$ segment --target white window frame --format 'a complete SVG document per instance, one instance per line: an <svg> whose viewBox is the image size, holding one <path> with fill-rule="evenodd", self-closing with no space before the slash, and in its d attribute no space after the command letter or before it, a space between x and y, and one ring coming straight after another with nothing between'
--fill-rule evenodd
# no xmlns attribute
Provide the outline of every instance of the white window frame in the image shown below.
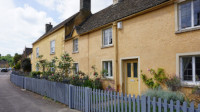
<svg viewBox="0 0 200 112"><path fill-rule="evenodd" d="M104 76L105 78L113 79L114 75L113 74L114 74L114 71L113 71L114 69L113 69L113 60L104 60L102 61L102 70L105 70L105 64L104 64L105 62L109 62L108 64L108 76ZM110 64L112 63L112 67L110 68ZM111 74L111 69L112 69L112 74ZM110 63L110 62L112 62ZM112 76L111 75L112 75Z"/></svg>
<svg viewBox="0 0 200 112"><path fill-rule="evenodd" d="M53 41L50 41L50 54L55 54L55 40L51 40Z"/></svg>
<svg viewBox="0 0 200 112"><path fill-rule="evenodd" d="M180 77L182 86L195 86L200 84L200 81L194 81L196 80L195 75L196 70L194 69L196 69L195 66L195 58L196 56L200 56L200 52L194 52L192 53L180 53L176 54L176 61L177 59L176 66L177 70L176 71L177 76ZM183 79L183 75L182 71L183 73L182 61L182 57L192 57L192 68L193 80L191 81L184 81Z"/></svg>
<svg viewBox="0 0 200 112"><path fill-rule="evenodd" d="M105 47L113 46L113 32L112 27L110 27L108 28L103 30L102 33L102 46ZM111 36L112 40L112 44L109 44L109 39L111 38L107 38L108 44L106 45L104 44L105 34L104 32L107 30L111 30L111 32L112 38Z"/></svg>
<svg viewBox="0 0 200 112"><path fill-rule="evenodd" d="M79 51L78 47L79 49L78 44L78 38L74 38L76 39L73 39L73 53L78 53ZM77 43L74 42L77 40ZM78 48L75 48L76 47Z"/></svg>
<svg viewBox="0 0 200 112"><path fill-rule="evenodd" d="M79 63L74 63L73 64L74 68L75 66L75 64L77 64L77 68L73 70L73 72L75 75L78 75L79 69ZM75 72L76 72L78 73L76 74ZM78 70L76 71L74 70Z"/></svg>
<svg viewBox="0 0 200 112"><path fill-rule="evenodd" d="M40 57L39 56L39 47L37 47L36 50L36 58Z"/></svg>
<svg viewBox="0 0 200 112"><path fill-rule="evenodd" d="M188 1L180 1L178 4L177 10L178 14L178 29L179 31L193 29L200 28L200 24L199 26L194 26L194 0L190 0ZM182 3L186 3L184 2L191 2L191 27L183 28L181 28L181 16L180 13L181 15L180 11L180 7L179 7Z"/></svg>

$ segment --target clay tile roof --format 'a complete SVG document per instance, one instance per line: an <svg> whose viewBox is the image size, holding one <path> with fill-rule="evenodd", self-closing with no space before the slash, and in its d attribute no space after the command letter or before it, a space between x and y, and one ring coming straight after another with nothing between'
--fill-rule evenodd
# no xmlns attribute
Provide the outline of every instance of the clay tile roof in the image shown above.
<svg viewBox="0 0 200 112"><path fill-rule="evenodd" d="M77 29L77 32L80 34L82 34L90 31L94 29L102 26L115 21L123 18L137 13L153 7L159 5L168 1L171 1L169 0L125 0L117 4L113 5L110 6L94 14Z"/></svg>

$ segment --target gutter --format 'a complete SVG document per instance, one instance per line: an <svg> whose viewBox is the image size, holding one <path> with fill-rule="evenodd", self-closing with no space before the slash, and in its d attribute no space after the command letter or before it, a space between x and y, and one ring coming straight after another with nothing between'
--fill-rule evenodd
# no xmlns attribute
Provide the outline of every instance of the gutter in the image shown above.
<svg viewBox="0 0 200 112"><path fill-rule="evenodd" d="M142 11L131 15L118 20L111 22L96 28L87 32L80 34L80 36L83 35L87 34L91 32L93 32L102 28L105 27L112 25L113 22L117 22L126 20L140 15L145 14L149 12L151 12L162 8L169 5L173 4L176 0L172 0L168 1L159 5L153 7Z"/></svg>

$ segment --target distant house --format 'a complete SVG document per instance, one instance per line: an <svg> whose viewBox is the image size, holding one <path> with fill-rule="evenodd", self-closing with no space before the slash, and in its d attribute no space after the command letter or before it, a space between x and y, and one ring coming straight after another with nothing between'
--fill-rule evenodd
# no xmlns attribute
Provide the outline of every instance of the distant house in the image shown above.
<svg viewBox="0 0 200 112"><path fill-rule="evenodd" d="M26 58L30 58L31 60L32 54L32 48L29 48L25 47L25 48L22 55L22 59Z"/></svg>
<svg viewBox="0 0 200 112"><path fill-rule="evenodd" d="M0 63L0 68L9 68L9 63L7 61L1 60Z"/></svg>

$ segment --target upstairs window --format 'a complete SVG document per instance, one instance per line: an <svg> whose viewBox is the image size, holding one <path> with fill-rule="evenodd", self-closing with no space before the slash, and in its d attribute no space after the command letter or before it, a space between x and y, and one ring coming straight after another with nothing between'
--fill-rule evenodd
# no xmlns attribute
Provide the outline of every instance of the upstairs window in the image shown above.
<svg viewBox="0 0 200 112"><path fill-rule="evenodd" d="M104 71L105 69L107 73L104 74L105 77L112 78L113 76L112 62L113 61L104 61L103 64Z"/></svg>
<svg viewBox="0 0 200 112"><path fill-rule="evenodd" d="M112 32L112 28L108 28L110 29L103 30L103 46L109 46L113 44Z"/></svg>
<svg viewBox="0 0 200 112"><path fill-rule="evenodd" d="M179 8L179 30L184 29L193 28L199 26L200 26L200 0L190 0L192 1L188 1L186 2L180 3Z"/></svg>
<svg viewBox="0 0 200 112"><path fill-rule="evenodd" d="M50 42L50 53L53 54L55 53L55 40L54 40Z"/></svg>
<svg viewBox="0 0 200 112"><path fill-rule="evenodd" d="M193 84L199 83L200 81L200 56L183 56L185 57L181 57L180 60L180 72L182 79L182 81L187 82Z"/></svg>
<svg viewBox="0 0 200 112"><path fill-rule="evenodd" d="M39 48L40 47L36 48L36 56L38 59L39 55Z"/></svg>
<svg viewBox="0 0 200 112"><path fill-rule="evenodd" d="M74 53L78 52L78 39L74 39L73 42L73 51Z"/></svg>

